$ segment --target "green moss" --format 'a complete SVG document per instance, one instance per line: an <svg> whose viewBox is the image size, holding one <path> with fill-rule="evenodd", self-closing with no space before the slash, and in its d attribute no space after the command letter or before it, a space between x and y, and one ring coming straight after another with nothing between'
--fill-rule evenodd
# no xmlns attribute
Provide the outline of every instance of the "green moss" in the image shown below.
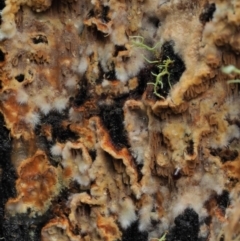
<svg viewBox="0 0 240 241"><path fill-rule="evenodd" d="M167 58L167 59L161 62L158 60L151 61L144 57L144 58L148 63L152 64L156 64L156 67L158 67L159 71L160 72L156 73L151 72L152 75L156 77L154 82L147 83L154 86L154 89L153 94L162 99L165 99L164 96L163 96L159 94L159 89L163 89L164 84L163 83L163 77L166 76L167 76L168 82L169 87L172 88L170 80L170 77L169 66L175 62L168 57ZM133 45L139 48L145 49L154 53L155 56L157 57L161 54L157 52L157 45L158 47L160 43L159 42L153 47L151 47L145 44L144 42L144 38L140 36L131 36L130 38Z"/></svg>

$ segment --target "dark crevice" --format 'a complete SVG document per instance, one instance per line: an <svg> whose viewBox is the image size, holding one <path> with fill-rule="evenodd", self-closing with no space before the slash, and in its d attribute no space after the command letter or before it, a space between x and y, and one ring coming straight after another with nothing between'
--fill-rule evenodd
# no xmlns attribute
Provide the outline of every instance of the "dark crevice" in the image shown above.
<svg viewBox="0 0 240 241"><path fill-rule="evenodd" d="M226 190L224 190L221 195L218 195L216 199L217 201L217 203L220 209L225 213L226 208L230 205L230 203L229 192Z"/></svg>
<svg viewBox="0 0 240 241"><path fill-rule="evenodd" d="M227 117L226 120L230 125L237 125L238 127L239 129L240 127L240 120L235 118L233 119L229 119L231 118ZM238 87L236 88L239 88L240 87L238 83Z"/></svg>
<svg viewBox="0 0 240 241"><path fill-rule="evenodd" d="M172 62L174 63L170 65L168 70L170 74L170 82L172 86L177 83L185 70L185 65L179 55L175 54L174 49L174 45L173 41L168 42L164 43L161 49L161 62L168 59L168 58L175 62ZM159 91L162 96L166 97L170 90L170 87L168 83L168 76L166 75L164 75L162 79L163 79L163 88Z"/></svg>
<svg viewBox="0 0 240 241"><path fill-rule="evenodd" d="M15 239L11 239L12 232L9 230L5 228L8 224L8 219L6 218L5 211L5 205L8 199L16 196L15 182L17 177L14 167L11 162L11 158L12 142L9 131L6 129L5 124L4 118L2 114L0 114L0 238L3 238L2 237L6 240L17 240Z"/></svg>
<svg viewBox="0 0 240 241"><path fill-rule="evenodd" d="M224 163L228 161L234 161L238 156L238 151L236 150L232 150L228 148L218 148L216 149L212 149L210 150L210 154L214 156L219 156L222 163Z"/></svg>
<svg viewBox="0 0 240 241"><path fill-rule="evenodd" d="M0 48L0 62L6 61L5 60L5 54Z"/></svg>
<svg viewBox="0 0 240 241"><path fill-rule="evenodd" d="M52 143L54 143L57 141L64 143L65 142L68 140L72 140L73 141L78 139L78 134L70 130L69 126L65 126L64 127L63 122L68 120L68 115L67 111L63 113L60 113L55 111L51 111L50 113L42 117L41 120L40 124L36 127L36 135L41 135L41 131L42 125L51 125L52 137Z"/></svg>
<svg viewBox="0 0 240 241"><path fill-rule="evenodd" d="M48 41L46 36L42 35L39 35L33 38L32 39L33 43L36 44L37 44L41 43L48 44Z"/></svg>
<svg viewBox="0 0 240 241"><path fill-rule="evenodd" d="M178 180L182 177L182 173L180 169L181 168L175 168L173 172L172 177L173 181L177 181Z"/></svg>
<svg viewBox="0 0 240 241"><path fill-rule="evenodd" d="M79 106L83 105L85 101L87 101L89 99L88 86L89 88L88 83L88 81L86 77L83 77L80 83L79 84L79 89L73 101L73 105L78 107Z"/></svg>
<svg viewBox="0 0 240 241"><path fill-rule="evenodd" d="M104 72L102 67L100 63L98 63L98 68L99 72L98 77L95 82L96 82L96 85L98 85L102 84L102 82L104 78Z"/></svg>
<svg viewBox="0 0 240 241"><path fill-rule="evenodd" d="M160 24L160 20L156 17L151 16L153 17L149 17L148 21L156 28L158 28Z"/></svg>
<svg viewBox="0 0 240 241"><path fill-rule="evenodd" d="M187 208L183 213L176 217L174 221L175 225L169 232L166 237L166 241L194 241L198 240L199 224L199 219L198 215L193 209Z"/></svg>
<svg viewBox="0 0 240 241"><path fill-rule="evenodd" d="M143 164L138 164L137 166L136 164L138 174L138 182L140 182L140 180L141 180L143 176L142 172ZM134 162L136 163L136 161Z"/></svg>
<svg viewBox="0 0 240 241"><path fill-rule="evenodd" d="M112 80L116 80L116 76L114 63L111 64L111 69L106 73L105 74L104 78L105 76L105 80L106 79L110 81Z"/></svg>
<svg viewBox="0 0 240 241"><path fill-rule="evenodd" d="M4 9L6 5L5 2L5 0L0 0L0 11Z"/></svg>
<svg viewBox="0 0 240 241"><path fill-rule="evenodd" d="M15 75L15 79L19 82L21 82L19 83L23 82L25 77L24 74L20 74L16 76Z"/></svg>
<svg viewBox="0 0 240 241"><path fill-rule="evenodd" d="M109 22L111 20L108 16L110 8L107 6L102 6L101 18L103 22Z"/></svg>
<svg viewBox="0 0 240 241"><path fill-rule="evenodd" d="M69 188L66 188L62 190L61 191L57 197L56 197L52 200L52 204L49 211L53 217L60 216L67 216L70 214L70 210L68 206L67 205L69 196L73 194L79 193L81 192L80 185L76 182L74 182L72 181L69 186Z"/></svg>
<svg viewBox="0 0 240 241"><path fill-rule="evenodd" d="M149 65L143 69L141 69L137 77L138 81L138 85L136 89L130 92L130 94L132 98L137 99L141 98L145 90L146 90L148 80L150 82L154 82L155 78L151 73L152 72L156 72L158 70L155 66L151 65Z"/></svg>
<svg viewBox="0 0 240 241"><path fill-rule="evenodd" d="M118 53L122 51L126 51L127 49L125 46L115 45L115 51L113 55L113 57L119 56L118 55Z"/></svg>
<svg viewBox="0 0 240 241"><path fill-rule="evenodd" d="M108 15L109 14L109 10L110 10L109 6L104 6L102 5L100 9L92 9L88 12L87 17L87 19L94 17L101 19L102 22L105 23L109 22L111 20Z"/></svg>
<svg viewBox="0 0 240 241"><path fill-rule="evenodd" d="M89 10L89 12L87 14L87 19L94 17L94 9L93 9Z"/></svg>
<svg viewBox="0 0 240 241"><path fill-rule="evenodd" d="M104 72L102 67L100 63L98 64L99 74L97 79L96 82L97 85L102 84L102 82L104 79L109 81L113 81L116 80L115 67L114 63L112 62L108 68L108 72Z"/></svg>
<svg viewBox="0 0 240 241"><path fill-rule="evenodd" d="M122 240L120 241L147 241L148 239L148 234L147 232L143 232L139 231L138 226L138 221L135 221L135 222L131 224L131 226L124 230L122 230Z"/></svg>
<svg viewBox="0 0 240 241"><path fill-rule="evenodd" d="M96 150L90 150L89 153L90 157L91 156L93 162L96 158L96 154L97 156Z"/></svg>
<svg viewBox="0 0 240 241"><path fill-rule="evenodd" d="M207 3L207 5L206 3L202 12L199 17L200 22L204 24L212 20L213 19L213 15L216 10L216 6L215 3Z"/></svg>
<svg viewBox="0 0 240 241"><path fill-rule="evenodd" d="M188 143L187 149L187 153L190 155L193 155L194 153L194 144L193 140L190 140Z"/></svg>
<svg viewBox="0 0 240 241"><path fill-rule="evenodd" d="M120 148L125 147L129 147L126 130L124 128L124 118L121 101L120 103L116 101L115 104L111 105L103 105L99 106L100 110L100 117L103 123L103 124L109 133L113 143L116 147Z"/></svg>
<svg viewBox="0 0 240 241"><path fill-rule="evenodd" d="M9 241L40 241L41 239L41 230L44 225L49 221L49 219L53 217L49 212L47 212L42 216L38 216L34 218L30 218L27 214L17 214L19 215L9 217L7 216L4 221L3 226L3 231L5 235L4 238Z"/></svg>
<svg viewBox="0 0 240 241"><path fill-rule="evenodd" d="M103 43L107 42L109 38L107 34L100 31L99 31L95 25L91 26L87 26L87 29L95 39L96 42L100 42Z"/></svg>

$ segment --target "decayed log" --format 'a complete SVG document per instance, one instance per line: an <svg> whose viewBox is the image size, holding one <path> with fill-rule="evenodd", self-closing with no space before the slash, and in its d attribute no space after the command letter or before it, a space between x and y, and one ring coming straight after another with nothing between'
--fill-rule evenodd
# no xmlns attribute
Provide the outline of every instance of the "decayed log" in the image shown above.
<svg viewBox="0 0 240 241"><path fill-rule="evenodd" d="M231 65L240 68L239 50L240 3L235 0L91 0L1 0L0 5L1 11L0 46L0 200L0 240L87 241L123 241L138 240L144 241L157 239L172 241L194 241L198 240L225 241L237 240L240 234L239 219L240 158L238 154L240 134L239 83L228 84L227 80L239 78L236 73L227 75L220 70L224 66Z"/></svg>

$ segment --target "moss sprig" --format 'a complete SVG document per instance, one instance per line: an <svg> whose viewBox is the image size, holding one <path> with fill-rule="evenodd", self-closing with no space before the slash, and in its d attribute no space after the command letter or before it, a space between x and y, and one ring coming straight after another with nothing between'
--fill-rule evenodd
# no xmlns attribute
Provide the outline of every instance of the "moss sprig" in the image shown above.
<svg viewBox="0 0 240 241"><path fill-rule="evenodd" d="M240 74L240 69L237 68L233 65L227 65L229 66L225 66L221 68L221 71L226 74L230 74L234 73L236 74ZM233 83L240 83L240 79L236 79L234 80L228 80L227 82L228 84Z"/></svg>
<svg viewBox="0 0 240 241"><path fill-rule="evenodd" d="M160 87L162 90L164 85L163 82L163 77L167 75L168 80L168 84L170 88L172 88L170 80L170 76L169 67L174 61L169 58L169 57L161 62L158 60L151 61L144 56L145 61L151 64L160 64L156 66L159 68L159 73L156 74L156 73L151 72L152 75L156 77L154 82L147 83L154 86L154 90L153 93L158 97L164 100L166 98L164 97L158 93ZM156 57L160 54L158 53L157 52L157 47L159 46L160 42L159 42L155 45L152 47L149 46L144 43L144 38L141 36L130 36L131 42L134 46L140 48L153 52Z"/></svg>
<svg viewBox="0 0 240 241"><path fill-rule="evenodd" d="M156 238L152 238L151 240L163 241L167 241L166 240L167 231L160 239Z"/></svg>
<svg viewBox="0 0 240 241"><path fill-rule="evenodd" d="M151 47L145 44L144 42L144 38L141 36L130 36L131 42L133 45L140 48L145 49L149 51L155 51L157 47L158 45L159 47L160 42L159 42L153 47Z"/></svg>
<svg viewBox="0 0 240 241"><path fill-rule="evenodd" d="M154 91L153 93L157 96L162 99L166 99L158 93L159 86L162 90L163 86L163 76L167 75L168 79L168 83L171 89L172 87L172 86L170 82L170 78L169 65L170 65L175 62L168 57L167 59L162 62L162 64L156 66L159 68L159 73L157 74L151 72L152 75L156 77L155 82L151 82L147 84L152 84L154 87Z"/></svg>

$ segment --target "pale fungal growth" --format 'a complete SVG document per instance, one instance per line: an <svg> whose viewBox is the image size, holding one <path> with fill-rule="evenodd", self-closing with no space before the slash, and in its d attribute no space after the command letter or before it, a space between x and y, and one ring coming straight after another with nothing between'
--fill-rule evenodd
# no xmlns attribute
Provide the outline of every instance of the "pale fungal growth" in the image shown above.
<svg viewBox="0 0 240 241"><path fill-rule="evenodd" d="M153 206L153 200L150 196L144 195L142 198L142 202L141 209L139 211L139 222L140 222L139 226L139 230L142 231L146 230L151 224L151 213Z"/></svg>
<svg viewBox="0 0 240 241"><path fill-rule="evenodd" d="M132 222L134 222L137 218L135 211L135 207L132 200L131 199L127 197L123 197L121 201L120 199L120 211L118 220L123 228L125 229L129 227L130 226Z"/></svg>
<svg viewBox="0 0 240 241"><path fill-rule="evenodd" d="M16 99L17 101L20 105L27 104L27 103L29 99L29 95L22 89L18 89Z"/></svg>
<svg viewBox="0 0 240 241"><path fill-rule="evenodd" d="M86 57L82 57L79 62L78 69L77 68L78 73L82 75L87 71L88 65L88 61Z"/></svg>
<svg viewBox="0 0 240 241"><path fill-rule="evenodd" d="M72 89L74 89L76 87L77 81L76 77L71 77L69 78L68 78L64 84L67 88Z"/></svg>
<svg viewBox="0 0 240 241"><path fill-rule="evenodd" d="M31 111L33 112L28 112L24 118L24 121L28 124L29 124L31 128L34 128L38 123L39 125L40 120L40 116L37 112Z"/></svg>
<svg viewBox="0 0 240 241"><path fill-rule="evenodd" d="M56 156L61 156L62 154L62 146L58 143L57 143L50 148L51 155Z"/></svg>
<svg viewBox="0 0 240 241"><path fill-rule="evenodd" d="M71 227L68 220L65 218L57 218L52 220L42 229L41 233L42 235L42 240L45 241L65 240L76 241L80 241L81 239L77 236L72 233L71 228Z"/></svg>
<svg viewBox="0 0 240 241"><path fill-rule="evenodd" d="M240 126L239 93L239 44L240 6L237 0L151 0L124 1L114 0L55 0L0 0L1 19L0 24L0 151L1 155L0 170L0 222L2 226L0 239L11 241L41 240L46 241L62 240L67 241L150 241L154 240L181 241L224 241L237 239L239 235Z"/></svg>
<svg viewBox="0 0 240 241"><path fill-rule="evenodd" d="M47 99L43 96L40 95L33 98L34 105L35 103L36 105L44 115L47 115L50 111L52 108L51 104L49 103L48 103Z"/></svg>
<svg viewBox="0 0 240 241"><path fill-rule="evenodd" d="M77 181L80 185L84 186L88 186L90 182L90 179L88 171L92 163L92 160L88 153L86 148L83 144L79 143L75 143L67 142L65 146L62 151L62 157L63 159L62 164L65 169L69 169L71 173L71 179Z"/></svg>
<svg viewBox="0 0 240 241"><path fill-rule="evenodd" d="M131 144L131 150L133 155L136 160L137 164L142 164L144 160L145 148L148 142L148 118L145 111L146 111L144 107L141 102L131 100L126 102L124 107L125 115L125 122L124 120L125 127L128 133L129 140Z"/></svg>
<svg viewBox="0 0 240 241"><path fill-rule="evenodd" d="M53 108L59 112L64 111L62 110L66 109L68 101L69 100L65 97L61 97L59 98L55 98L54 102L53 103Z"/></svg>

